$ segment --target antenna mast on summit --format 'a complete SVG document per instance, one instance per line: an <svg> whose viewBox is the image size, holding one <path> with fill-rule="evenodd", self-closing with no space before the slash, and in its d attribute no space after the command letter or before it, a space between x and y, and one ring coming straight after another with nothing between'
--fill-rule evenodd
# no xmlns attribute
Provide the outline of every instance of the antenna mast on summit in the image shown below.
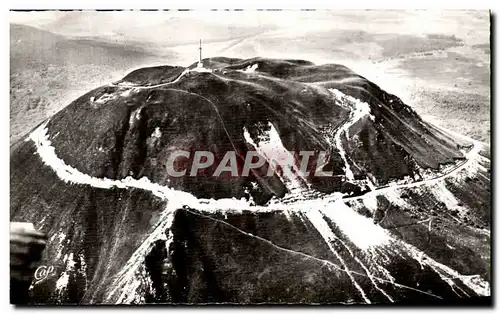
<svg viewBox="0 0 500 314"><path fill-rule="evenodd" d="M199 53L199 62L201 65L202 61L202 47L201 40L200 38Z"/></svg>

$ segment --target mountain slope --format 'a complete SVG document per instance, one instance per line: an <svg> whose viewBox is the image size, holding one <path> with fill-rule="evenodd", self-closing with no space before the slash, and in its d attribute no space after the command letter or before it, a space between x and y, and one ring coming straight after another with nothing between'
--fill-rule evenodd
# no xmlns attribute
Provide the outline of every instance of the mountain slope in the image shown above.
<svg viewBox="0 0 500 314"><path fill-rule="evenodd" d="M489 160L480 154L484 145L428 124L398 98L341 65L315 65L304 60L240 59L219 57L203 60L204 68L157 67L135 70L119 81L95 89L82 96L35 129L11 148L11 220L32 221L52 238L43 260L57 268L55 275L33 285L32 292L34 303L147 303L154 302L193 303L227 302L250 303L377 303L434 300L452 302L489 296L490 269L489 234L490 215ZM229 152L235 152L238 174L214 175L216 164L198 171L195 175L172 176L166 167L167 159L180 149L192 153L176 167L191 169L195 151L211 151L218 162ZM244 176L240 175L249 153L267 160ZM310 174L300 172L299 151L312 151L313 157L306 167ZM294 162L278 168L272 160L284 154ZM320 163L332 175L319 177L312 174Z"/></svg>

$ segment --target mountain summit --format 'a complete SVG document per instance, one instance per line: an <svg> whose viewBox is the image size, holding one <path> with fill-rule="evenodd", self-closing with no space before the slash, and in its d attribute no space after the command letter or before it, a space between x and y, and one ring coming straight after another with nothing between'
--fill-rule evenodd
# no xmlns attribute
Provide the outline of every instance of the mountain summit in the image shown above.
<svg viewBox="0 0 500 314"><path fill-rule="evenodd" d="M11 220L33 222L37 229L47 233L50 239L42 260L55 271L42 280L34 281L30 292L35 303L373 303L474 300L489 296L490 266L490 162L484 144L424 122L410 106L344 66L336 64L316 65L305 60L245 59L219 57L205 59L186 68L167 66L136 69L121 80L93 90L81 96L11 147ZM286 159L288 164L277 164L276 159Z"/></svg>

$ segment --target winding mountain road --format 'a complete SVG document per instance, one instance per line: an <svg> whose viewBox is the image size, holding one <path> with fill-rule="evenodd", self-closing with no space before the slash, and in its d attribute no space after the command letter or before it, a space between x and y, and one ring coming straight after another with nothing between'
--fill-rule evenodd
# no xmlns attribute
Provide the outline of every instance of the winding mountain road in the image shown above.
<svg viewBox="0 0 500 314"><path fill-rule="evenodd" d="M146 176L138 180L130 177L120 180L92 177L79 171L67 164L56 155L55 150L50 141L47 128L49 119L30 134L27 140L31 140L35 143L37 151L43 162L55 172L62 181L78 184L86 184L94 187L108 189L112 187L125 188L137 188L149 191L164 200L183 200L181 206L185 205L206 210L210 208L220 210L224 208L231 210L237 209L241 210L262 211L270 211L270 206L252 206L248 201L233 199L199 199L189 193L172 189L152 182ZM340 193L334 193L321 199L322 201L351 200L360 199L381 193L389 189L409 188L437 182L455 174L470 164L474 160L486 158L478 154L481 148L480 142L470 139L473 143L473 147L466 155L467 160L445 173L439 174L437 177L416 182L391 185L377 188L360 196L351 196ZM339 130L337 135L348 131L349 127L370 112L353 107L351 116ZM273 210L281 210L289 208L306 206L311 200L301 200L294 204L282 204L278 202L272 204ZM179 81L189 71L185 70L177 79L171 82L159 84L154 86L167 86ZM153 86L136 86L132 88L153 88Z"/></svg>

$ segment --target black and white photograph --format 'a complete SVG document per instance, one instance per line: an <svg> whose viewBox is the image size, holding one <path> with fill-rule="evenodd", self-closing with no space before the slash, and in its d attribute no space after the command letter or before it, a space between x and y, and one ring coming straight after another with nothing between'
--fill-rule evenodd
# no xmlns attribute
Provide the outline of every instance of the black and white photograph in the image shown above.
<svg viewBox="0 0 500 314"><path fill-rule="evenodd" d="M347 306L404 305L491 306L492 266L491 115L491 27L494 16L490 10L274 9L209 10L167 9L157 10L9 10L9 17L10 245L10 304L26 306L99 305L330 305Z"/></svg>

